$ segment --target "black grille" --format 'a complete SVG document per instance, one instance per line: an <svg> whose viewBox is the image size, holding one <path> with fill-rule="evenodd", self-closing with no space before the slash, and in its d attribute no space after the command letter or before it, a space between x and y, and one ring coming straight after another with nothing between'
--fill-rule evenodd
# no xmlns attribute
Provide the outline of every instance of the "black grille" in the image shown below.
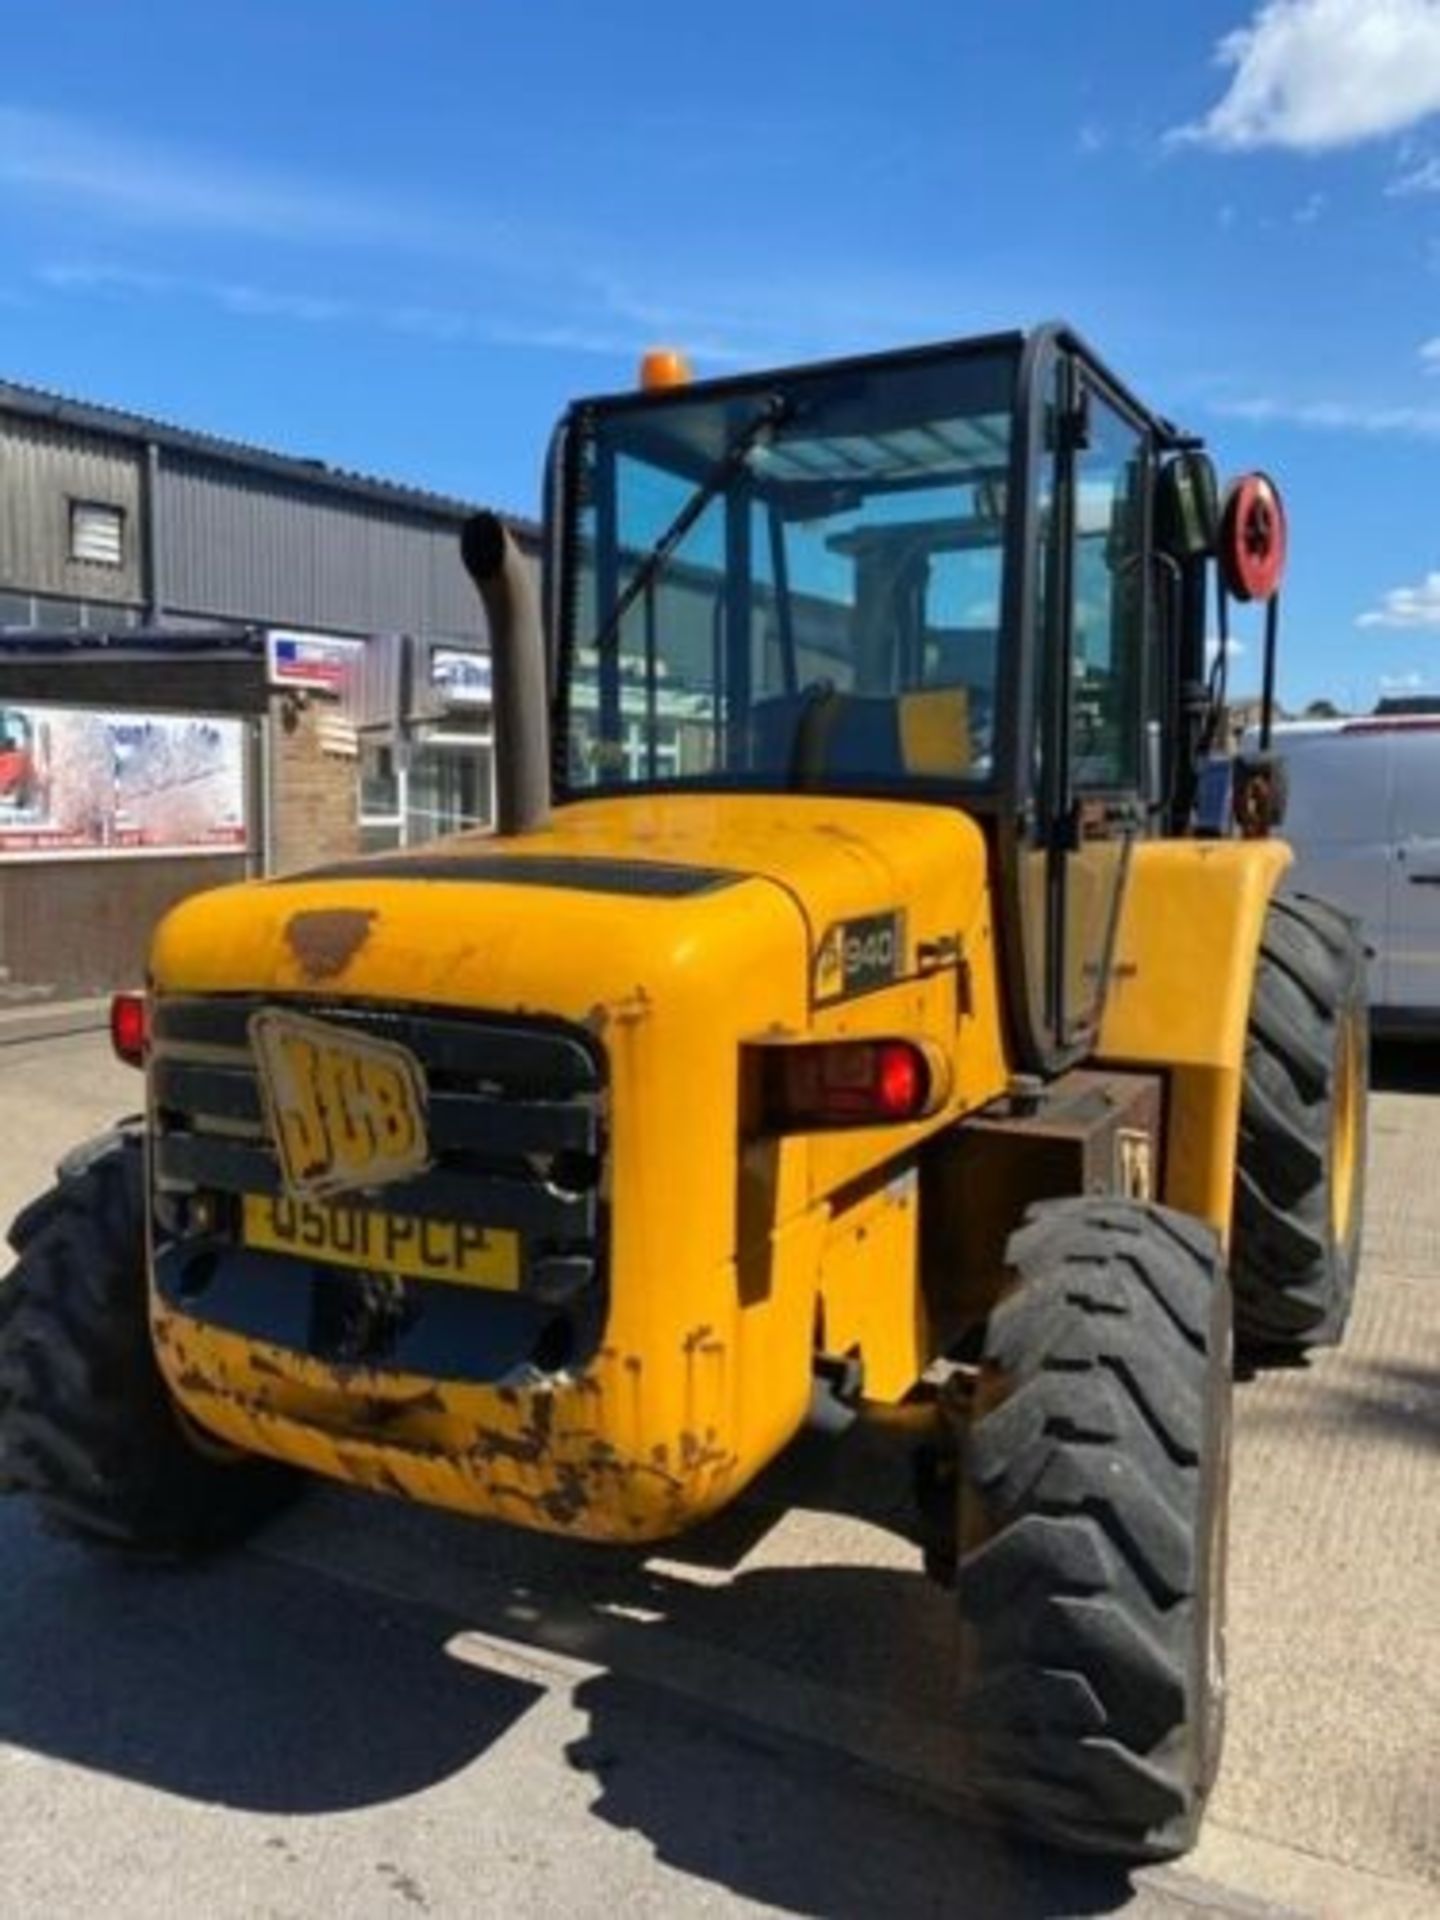
<svg viewBox="0 0 1440 1920"><path fill-rule="evenodd" d="M540 857L489 853L422 855L404 853L391 856L373 856L315 869L294 876L295 881L374 879L527 885L605 893L640 898L682 898L730 886L747 876L727 870L685 866L659 861L631 861L586 857ZM288 877L271 884L282 886L292 883Z"/></svg>
<svg viewBox="0 0 1440 1920"><path fill-rule="evenodd" d="M262 1338L282 1338L263 1302L272 1289L261 1281L290 1260L238 1248L238 1198L227 1207L227 1197L281 1192L281 1171L265 1120L248 1022L261 1008L286 1006L339 1028L402 1044L426 1073L431 1164L414 1176L347 1199L394 1214L516 1230L521 1242L520 1294L501 1297L416 1281L408 1284L417 1309L406 1322L412 1333L390 1361L469 1378L489 1377L552 1327L556 1305L591 1322L601 1306L605 1236L603 1181L606 1144L604 1055L589 1034L568 1024L296 998L246 996L159 997L153 1011L150 1073L158 1283L174 1303ZM457 1314L488 1316L484 1357L414 1351L421 1321L454 1345ZM197 1235L188 1230L188 1195L218 1196L222 1218ZM316 1351L316 1337L297 1338L292 1302L284 1295L285 1342ZM332 1270L325 1277L331 1288L345 1282Z"/></svg>

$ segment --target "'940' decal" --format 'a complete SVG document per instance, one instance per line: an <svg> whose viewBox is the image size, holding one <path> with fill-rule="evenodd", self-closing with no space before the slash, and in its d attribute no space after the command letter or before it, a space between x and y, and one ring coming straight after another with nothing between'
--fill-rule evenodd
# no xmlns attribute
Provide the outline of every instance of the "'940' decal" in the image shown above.
<svg viewBox="0 0 1440 1920"><path fill-rule="evenodd" d="M904 969L904 915L894 911L847 920L829 926L817 952L814 966L813 997L818 1002L843 998L891 983L902 976Z"/></svg>

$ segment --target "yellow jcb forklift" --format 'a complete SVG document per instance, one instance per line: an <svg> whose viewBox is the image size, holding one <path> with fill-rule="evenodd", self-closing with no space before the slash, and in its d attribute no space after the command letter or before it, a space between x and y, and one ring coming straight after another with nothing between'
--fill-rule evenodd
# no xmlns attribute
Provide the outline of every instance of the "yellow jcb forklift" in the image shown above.
<svg viewBox="0 0 1440 1920"><path fill-rule="evenodd" d="M1264 475L1221 492L1201 444L1143 406L1068 327L1047 328L699 384L662 359L639 391L575 404L557 430L548 469L543 609L498 518L476 518L463 549L488 613L499 755L498 829L194 897L158 927L146 995L117 1003L117 1044L145 1069L145 1118L77 1152L11 1229L19 1261L0 1289L0 1474L65 1530L132 1552L211 1550L262 1523L308 1471L587 1542L662 1540L730 1503L797 1433L817 1388L856 1407L934 1408L916 1491L927 1568L955 1589L961 1649L956 1762L1014 1827L1065 1844L1142 1858L1190 1844L1219 1758L1233 1328L1261 1356L1339 1341L1354 1289L1363 1192L1367 1044L1362 947L1338 911L1284 890L1278 766L1263 754L1241 769L1240 832L1199 836L1194 797L1224 693L1206 665L1209 586L1266 604L1271 685L1284 512Z"/></svg>

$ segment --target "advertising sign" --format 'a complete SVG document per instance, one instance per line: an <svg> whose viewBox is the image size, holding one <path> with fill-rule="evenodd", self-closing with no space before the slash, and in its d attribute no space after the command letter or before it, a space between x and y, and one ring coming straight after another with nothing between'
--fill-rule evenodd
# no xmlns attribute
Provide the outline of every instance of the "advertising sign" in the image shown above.
<svg viewBox="0 0 1440 1920"><path fill-rule="evenodd" d="M235 720L142 715L9 705L0 707L0 860L114 853L177 854L244 851L246 847L244 724Z"/></svg>
<svg viewBox="0 0 1440 1920"><path fill-rule="evenodd" d="M271 684L278 687L302 688L338 694L344 686L347 673L364 649L364 643L300 632L272 630L267 635L268 677Z"/></svg>
<svg viewBox="0 0 1440 1920"><path fill-rule="evenodd" d="M436 647L430 653L430 683L443 707L447 708L488 707L491 700L491 664L489 654L478 649L460 649Z"/></svg>

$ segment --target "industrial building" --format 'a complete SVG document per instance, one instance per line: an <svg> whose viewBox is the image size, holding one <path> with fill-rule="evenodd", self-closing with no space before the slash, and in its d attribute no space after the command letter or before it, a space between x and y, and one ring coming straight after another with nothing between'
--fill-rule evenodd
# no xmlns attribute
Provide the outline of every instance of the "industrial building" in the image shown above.
<svg viewBox="0 0 1440 1920"><path fill-rule="evenodd" d="M283 871L334 853L407 842L488 817L492 782L487 676L472 654L451 661L436 721L412 756L338 726L330 694L345 651L396 632L473 651L483 641L481 608L459 561L458 531L470 504L2 381L0 385L0 661L31 633L175 635L177 668L162 703L149 691L146 711L119 710L111 687L103 711L64 665L23 701L7 693L0 709L0 999L98 991L135 977L153 921L182 894L247 874ZM178 665L186 638L232 634L264 641L270 672L264 710L248 722L207 713L203 677ZM533 553L538 530L522 521L515 532Z"/></svg>

